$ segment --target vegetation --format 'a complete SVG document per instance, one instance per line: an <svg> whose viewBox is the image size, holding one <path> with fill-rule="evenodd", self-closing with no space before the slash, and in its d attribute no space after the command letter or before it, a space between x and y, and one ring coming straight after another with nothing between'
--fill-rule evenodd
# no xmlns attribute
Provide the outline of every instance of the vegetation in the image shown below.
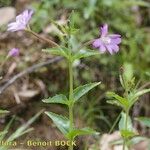
<svg viewBox="0 0 150 150"><path fill-rule="evenodd" d="M150 77L149 59L150 53L149 47L150 35L150 30L149 26L150 22L150 3L145 0L89 0L85 1L79 0L75 2L74 0L49 0L32 1L24 3L17 1L0 1L0 7L12 6L16 7L18 14L23 12L19 10L29 9L34 11L33 16L31 11L28 11L28 15L24 24L13 21L18 25L15 33L6 32L6 30L12 31L12 28L16 28L14 24L9 26L3 25L0 30L2 35L7 35L0 39L2 43L0 61L1 59L1 80L0 87L1 95L0 99L7 99L7 93L12 90L10 98L17 102L18 107L21 111L22 103L26 109L29 105L28 102L21 102L24 97L30 101L29 113L27 119L29 120L25 125L20 128L16 125L17 130L13 130L9 133L7 131L11 126L12 119L7 119L11 121L6 121L5 128L0 134L1 141L10 139L14 140L24 134L29 132L28 126L42 113L41 109L46 108L45 114L43 113L42 118L51 117L49 121L43 119L37 123L44 130L43 126L47 126L46 133L49 127L54 129L53 124L57 126L64 136L59 135L58 137L54 136L58 140L65 137L70 143L77 139L77 146L73 147L72 145L67 146L69 150L78 149L85 149L100 150L99 141L101 142L105 133L113 135L114 132L119 130L121 137L111 142L112 145L121 145L122 150L129 150L142 141L149 143L149 133L150 121L149 117L150 111L149 107ZM120 34L122 42L119 46L119 51L111 56L107 47L107 36L103 37L99 30L105 27L104 24L109 26L109 34ZM11 106L2 102L0 107L9 111L1 110L5 119L11 116L11 107L17 107L15 105ZM106 53L100 53L103 50L93 47L93 40L99 39L106 44ZM39 135L34 139L47 140L51 140L52 136L47 139L44 133L43 138ZM23 110L21 115L16 111L17 116L23 118L27 110ZM39 111L35 118L30 119L33 111ZM16 62L15 70L11 65ZM52 149L58 149L55 145ZM33 138L35 133L32 130ZM8 133L9 137L4 137ZM21 82L15 80L18 78ZM34 129L38 130L36 125ZM7 49L11 49L8 53ZM28 79L23 78L24 75ZM78 101L81 97L82 101ZM54 135L57 135L54 130ZM82 138L84 134L85 138Z"/></svg>

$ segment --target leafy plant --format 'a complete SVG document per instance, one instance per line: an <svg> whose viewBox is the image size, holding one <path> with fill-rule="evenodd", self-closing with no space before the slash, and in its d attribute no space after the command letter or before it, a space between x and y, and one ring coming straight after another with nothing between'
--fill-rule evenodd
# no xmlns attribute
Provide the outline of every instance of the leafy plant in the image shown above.
<svg viewBox="0 0 150 150"><path fill-rule="evenodd" d="M120 80L121 84L125 91L123 95L124 96L121 96L113 92L107 92L107 97L113 100L110 100L107 102L118 106L122 108L121 118L119 122L119 130L121 134L124 141L123 146L123 150L125 150L126 145L129 149L129 140L130 140L136 136L138 135L134 130L133 125L132 127L132 122L129 114L131 109L132 109L132 106L138 101L139 97L149 92L150 92L150 89L136 89L135 80L135 79L133 76L133 72L130 65L126 65L124 68L123 74L120 76ZM138 120L148 125L149 119L145 118L139 118Z"/></svg>
<svg viewBox="0 0 150 150"><path fill-rule="evenodd" d="M73 84L73 63L78 59L79 59L95 55L100 54L86 49L77 51L78 50L73 51L72 49L74 49L73 45L69 38L73 36L76 32L77 30L75 29L73 23L72 25L73 20L71 20L68 22L72 23L67 26L63 27L62 26L63 30L62 32L65 32L66 37L65 41L66 40L68 39L69 43L67 43L68 47L61 47L59 46L55 48L50 48L42 51L45 51L55 55L64 56L68 64L69 72L69 95L68 97L64 95L60 94L53 97L47 98L49 99L44 99L43 102L48 103L56 103L63 104L67 106L69 111L69 117L65 117L51 112L45 112L53 121L59 129L64 135L65 137L71 141L73 141L77 136L82 135L93 134L97 134L97 132L87 127L85 128L79 129L75 127L74 123L74 119L73 112L75 103L80 100L80 98L95 87L99 85L101 83L99 82L91 83L84 85L78 87L74 89ZM71 150L73 149L73 145L70 145L69 149ZM71 15L70 19L72 17Z"/></svg>
<svg viewBox="0 0 150 150"><path fill-rule="evenodd" d="M80 36L79 31L76 27L74 18L78 17L72 12L66 24L61 25L54 21L51 21L54 26L58 29L61 34L57 35L60 42L59 44L50 39L44 37L31 30L29 24L33 11L26 10L16 18L16 21L8 25L8 30L13 32L23 30L33 35L39 39L48 43L52 47L43 50L44 52L63 57L66 61L68 66L69 78L69 91L67 95L59 94L48 98L43 100L43 102L53 104L61 104L65 105L68 109L68 116L64 116L47 111L46 110L45 114L52 119L52 120L67 139L71 142L79 135L96 134L98 133L92 129L88 127L79 129L75 127L74 115L73 110L74 112L75 105L80 99L83 96L95 87L99 85L102 82L97 82L85 84L75 88L74 85L74 65L75 61L92 56L99 54L99 53L93 51L86 47L91 44L101 52L103 53L108 51L111 54L117 53L119 50L118 44L120 44L122 39L120 34L108 34L108 25L104 24L101 28L101 34L99 38L83 43L79 44L77 42ZM123 148L125 150L125 147L129 147L129 140L138 134L133 131L132 122L129 113L132 107L141 95L148 93L150 89L137 89L133 75L133 67L131 63L130 65L130 60L134 58L136 53L135 51L131 51L130 57L124 62L124 66L125 70L120 77L121 84L125 91L123 97L113 92L108 92L107 96L113 99L108 103L114 104L122 108L121 118L119 124L119 128L124 141ZM111 16L111 22L108 20L106 21L111 23L109 24L114 24L114 29L120 30L120 20L112 21L115 16L116 18L116 13L120 13L124 6L131 6L135 3L140 6L149 7L148 3L143 3L140 0L137 4L135 1L123 1L115 0L106 2L102 1L101 2L94 0L89 0L84 13L88 11L90 12L83 15L87 20L91 14L94 20L98 17L93 15L95 10L96 3L99 7L102 3L109 8L116 11ZM49 1L43 0L41 5L47 8L48 5L44 5L50 3L54 5L58 3L62 4L66 4L68 9L77 6L78 2L75 4L74 2L67 4L65 3L68 1ZM131 43L124 41L124 45L130 47L131 50L136 47L137 49L136 41L133 40ZM128 24L124 26L121 26L123 35L125 35L128 28ZM127 56L126 50L122 55L124 61ZM93 28L96 26L96 22L88 26ZM83 19L78 21L81 25L84 24L85 26ZM124 21L128 20L129 17L125 17L122 23L124 25ZM69 145L69 150L73 150L73 145ZM85 40L86 35L79 40L80 41ZM132 16L129 18L130 22L133 19ZM40 16L48 16L47 11L45 15ZM108 8L107 16L110 13ZM80 33L84 34L85 30ZM103 13L102 17L106 17ZM111 60L107 59L107 63ZM132 41L132 36L128 36L131 38ZM121 58L119 62L123 61L122 60ZM86 4L83 1L82 4ZM119 4L119 6L115 4ZM104 9L102 12L106 10ZM47 17L45 20L47 21ZM117 26L119 23L119 27ZM129 31L126 33L130 33ZM129 72L125 71L128 70Z"/></svg>

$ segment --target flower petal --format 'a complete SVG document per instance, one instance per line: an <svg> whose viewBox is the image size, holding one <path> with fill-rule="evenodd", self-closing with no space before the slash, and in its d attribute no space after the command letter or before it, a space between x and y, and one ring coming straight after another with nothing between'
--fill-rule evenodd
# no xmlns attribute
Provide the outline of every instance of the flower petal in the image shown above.
<svg viewBox="0 0 150 150"><path fill-rule="evenodd" d="M100 47L102 43L100 39L95 39L93 43L92 43L95 48L99 48Z"/></svg>
<svg viewBox="0 0 150 150"><path fill-rule="evenodd" d="M111 44L120 44L121 42L121 38L112 38L111 40Z"/></svg>
<svg viewBox="0 0 150 150"><path fill-rule="evenodd" d="M16 17L16 21L12 23L8 24L8 28L7 31L12 31L12 32L16 31L23 30L27 27L26 26L31 18L31 17L33 13L33 11L31 10L25 10L25 11L17 16Z"/></svg>
<svg viewBox="0 0 150 150"><path fill-rule="evenodd" d="M106 49L105 45L101 44L99 48L99 51L102 53L106 52Z"/></svg>
<svg viewBox="0 0 150 150"><path fill-rule="evenodd" d="M105 45L107 49L111 55L114 53L111 45Z"/></svg>
<svg viewBox="0 0 150 150"><path fill-rule="evenodd" d="M10 50L8 54L8 56L10 56L14 57L19 55L19 49L18 48L14 48Z"/></svg>
<svg viewBox="0 0 150 150"><path fill-rule="evenodd" d="M109 25L105 24L101 27L101 36L103 37L107 35L108 33L108 26Z"/></svg>
<svg viewBox="0 0 150 150"><path fill-rule="evenodd" d="M114 44L112 46L111 44L111 49L112 47L113 51L117 53L119 50L119 46Z"/></svg>

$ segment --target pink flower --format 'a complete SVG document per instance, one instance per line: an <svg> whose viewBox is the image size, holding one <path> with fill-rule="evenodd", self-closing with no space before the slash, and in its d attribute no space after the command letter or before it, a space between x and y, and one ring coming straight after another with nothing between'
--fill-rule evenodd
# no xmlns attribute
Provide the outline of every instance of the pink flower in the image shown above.
<svg viewBox="0 0 150 150"><path fill-rule="evenodd" d="M26 29L26 27L31 18L32 14L33 14L33 10L25 10L25 11L16 17L16 21L9 24L8 23L8 27L7 31L9 31L13 32Z"/></svg>
<svg viewBox="0 0 150 150"><path fill-rule="evenodd" d="M119 46L118 46L121 42L121 35L117 34L108 34L108 25L106 24L104 25L100 28L101 34L100 38L94 40L94 42L92 43L95 48L99 48L99 50L102 54L103 53L107 51L111 54L117 53L119 50Z"/></svg>
<svg viewBox="0 0 150 150"><path fill-rule="evenodd" d="M10 50L8 54L8 57L15 57L19 55L19 49L18 48L14 48Z"/></svg>

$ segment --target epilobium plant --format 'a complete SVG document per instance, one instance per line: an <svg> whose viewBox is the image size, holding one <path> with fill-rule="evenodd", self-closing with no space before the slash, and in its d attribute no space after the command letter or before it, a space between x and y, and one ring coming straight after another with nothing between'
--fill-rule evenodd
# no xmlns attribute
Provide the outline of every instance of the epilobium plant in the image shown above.
<svg viewBox="0 0 150 150"><path fill-rule="evenodd" d="M129 72L130 69L128 68L131 68L130 64L127 63L124 67L124 71L123 72L120 76L120 82L124 90L124 92L123 96L121 96L113 92L108 92L107 94L108 98L110 98L113 100L109 100L108 103L116 105L122 108L121 117L119 123L119 128L121 135L123 139L123 150L129 150L131 145L131 140L133 140L138 136L139 136L137 132L135 131L133 127L132 122L130 115L130 112L134 104L138 101L139 97L145 94L146 93L150 92L150 89L137 89L137 85L135 85L135 79L133 76L133 71ZM147 121L148 123L148 120Z"/></svg>
<svg viewBox="0 0 150 150"><path fill-rule="evenodd" d="M121 40L121 36L117 34L108 34L108 25L106 24L102 27L101 28L101 37L98 39L88 41L78 47L73 44L72 40L78 31L74 26L73 20L71 15L67 25L60 26L60 25L53 21L51 22L59 29L61 33L62 45L60 45L49 39L42 37L36 33L32 31L30 27L29 26L29 20L31 19L32 11L25 10L23 13L16 17L16 22L12 23L8 25L8 31L13 31L11 32L22 30L26 31L37 37L39 39L48 42L51 46L55 46L52 48L47 48L42 51L47 52L51 54L61 56L65 58L67 65L68 63L69 81L69 88L68 95L58 94L52 97L43 100L44 103L47 103L54 104L54 103L66 105L67 108L68 106L68 117L56 114L55 113L46 111L45 114L49 116L51 118L58 128L69 141L70 142L69 149L69 150L73 150L73 146L72 143L77 136L82 135L93 134L97 134L97 132L92 129L88 127L79 129L75 127L75 121L73 111L74 111L75 103L79 101L83 95L84 95L95 87L101 84L100 83L100 82L89 83L75 88L74 85L74 80L73 65L75 61L84 58L96 55L99 55L99 52L96 52L92 50L85 48L87 45L91 45L92 43L95 48L99 48L100 52L104 53L107 49L110 54L112 54L118 52L119 50L118 44L120 44Z"/></svg>

